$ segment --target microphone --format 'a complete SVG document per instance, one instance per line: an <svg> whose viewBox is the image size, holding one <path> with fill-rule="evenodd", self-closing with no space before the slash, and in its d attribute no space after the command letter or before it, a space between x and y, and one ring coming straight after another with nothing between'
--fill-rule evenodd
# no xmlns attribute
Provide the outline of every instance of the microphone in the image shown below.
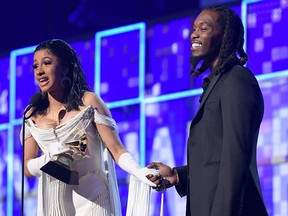
<svg viewBox="0 0 288 216"><path fill-rule="evenodd" d="M37 93L35 94L30 98L30 102L28 106L25 108L24 113L24 119L28 119L34 114L32 111L31 115L30 115L27 117L25 117L26 114L32 107L35 108L39 107L42 101L42 95L41 93Z"/></svg>

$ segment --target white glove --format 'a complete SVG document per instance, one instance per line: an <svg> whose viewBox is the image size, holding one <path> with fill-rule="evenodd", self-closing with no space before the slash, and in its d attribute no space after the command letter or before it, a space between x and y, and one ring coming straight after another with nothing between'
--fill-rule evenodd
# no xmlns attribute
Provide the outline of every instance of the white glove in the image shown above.
<svg viewBox="0 0 288 216"><path fill-rule="evenodd" d="M147 179L149 178L145 177L150 174L154 175L158 175L159 173L159 171L155 169L150 169L146 167L142 168L140 166L135 160L131 154L127 152L125 152L119 157L118 164L121 168L130 174L133 175L140 180L145 183L149 185L149 186L156 187L156 184L155 184Z"/></svg>
<svg viewBox="0 0 288 216"><path fill-rule="evenodd" d="M42 171L39 169L43 166L50 161L51 157L50 158L49 154L44 154L40 156L40 157L29 160L27 164L27 167L31 175L38 177L40 177L42 175Z"/></svg>
<svg viewBox="0 0 288 216"><path fill-rule="evenodd" d="M56 143L51 145L48 151L49 152L40 156L40 157L29 160L27 164L27 167L31 175L39 177L42 175L42 171L39 169L42 167L51 160L52 157L56 155L64 153L68 153L72 154L73 152L72 150L68 148L65 144L60 143Z"/></svg>

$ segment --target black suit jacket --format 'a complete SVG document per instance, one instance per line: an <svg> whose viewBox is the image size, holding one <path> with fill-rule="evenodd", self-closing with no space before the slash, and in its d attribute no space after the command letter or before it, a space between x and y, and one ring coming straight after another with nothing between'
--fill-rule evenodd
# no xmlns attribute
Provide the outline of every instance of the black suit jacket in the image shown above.
<svg viewBox="0 0 288 216"><path fill-rule="evenodd" d="M187 215L192 216L264 216L268 215L263 201L259 180L256 161L256 148L260 124L262 120L264 107L262 94L257 81L254 76L247 68L237 65L227 72L223 74L219 74L214 76L204 94L198 110L191 124L188 141L187 160L189 165L181 167L176 167L178 172L180 181L176 188L181 197L187 195Z"/></svg>

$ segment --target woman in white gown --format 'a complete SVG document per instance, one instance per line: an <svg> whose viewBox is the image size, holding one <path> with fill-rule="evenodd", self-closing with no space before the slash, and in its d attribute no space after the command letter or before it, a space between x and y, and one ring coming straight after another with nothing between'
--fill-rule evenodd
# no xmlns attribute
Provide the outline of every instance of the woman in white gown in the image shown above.
<svg viewBox="0 0 288 216"><path fill-rule="evenodd" d="M117 126L104 102L90 90L87 83L77 55L70 45L59 39L53 39L40 44L35 48L33 65L35 78L41 90L41 96L36 104L25 116L32 116L25 121L25 154L24 158L25 170L25 175L29 177L39 177L37 211L39 216L69 216L73 215L90 216L95 215L100 216L121 215L121 210L113 158L121 168L148 185L157 186L148 180L146 176L160 174L155 169L141 168L122 144L117 131ZM79 184L67 184L41 170L41 168L58 155L70 155L74 159L71 165L71 170L76 170L79 175ZM73 148L67 144L74 142L82 143Z"/></svg>

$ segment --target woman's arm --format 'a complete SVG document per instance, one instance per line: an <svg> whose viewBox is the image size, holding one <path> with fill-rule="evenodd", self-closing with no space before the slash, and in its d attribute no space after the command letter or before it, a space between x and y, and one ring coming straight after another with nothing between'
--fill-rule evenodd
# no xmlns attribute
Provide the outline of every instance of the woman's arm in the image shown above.
<svg viewBox="0 0 288 216"><path fill-rule="evenodd" d="M30 169L28 168L29 166L28 164L31 159L34 159L38 157L38 153L39 149L38 145L32 136L29 136L24 142L24 172L25 176L30 177L34 177L33 173L32 175L31 172L32 172L30 167Z"/></svg>
<svg viewBox="0 0 288 216"><path fill-rule="evenodd" d="M100 124L96 124L97 129L100 135L102 140L105 145L109 150L114 160L118 163L119 157L124 153L128 151L124 148L124 147L119 137L117 130L113 130L109 127ZM91 105L96 108L100 114L107 116L111 118L112 117L110 112L108 108L101 98L99 97L95 94L91 92L86 92L84 95L84 105L87 106Z"/></svg>
<svg viewBox="0 0 288 216"><path fill-rule="evenodd" d="M151 186L156 186L155 184L148 180L147 176L150 174L154 175L158 175L160 172L154 169L143 168L137 163L132 155L127 151L122 143L118 134L118 131L104 125L96 123L96 126L99 133L103 142L108 149L114 159L119 166L124 170L129 173L133 175L143 182ZM111 114L109 110L102 100L95 94L91 92L86 92L83 99L85 107L91 105L98 109L99 113L106 116L111 117Z"/></svg>

